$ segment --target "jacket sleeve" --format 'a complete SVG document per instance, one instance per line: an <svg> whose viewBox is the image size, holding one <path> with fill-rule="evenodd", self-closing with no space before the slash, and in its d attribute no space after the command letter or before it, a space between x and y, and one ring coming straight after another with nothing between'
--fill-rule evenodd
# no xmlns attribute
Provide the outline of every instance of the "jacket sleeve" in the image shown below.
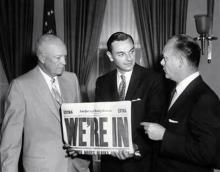
<svg viewBox="0 0 220 172"><path fill-rule="evenodd" d="M18 163L20 155L22 143L22 138L24 121L25 113L25 104L24 97L21 91L19 84L16 80L11 83L8 94L5 104L5 114L2 125L1 132L1 144L0 148L1 164L1 171L8 172L17 172L18 170Z"/></svg>

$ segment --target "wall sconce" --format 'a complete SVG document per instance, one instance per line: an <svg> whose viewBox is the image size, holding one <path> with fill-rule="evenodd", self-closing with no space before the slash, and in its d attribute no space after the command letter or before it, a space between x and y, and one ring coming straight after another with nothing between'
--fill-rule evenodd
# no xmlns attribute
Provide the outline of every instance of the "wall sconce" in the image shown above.
<svg viewBox="0 0 220 172"><path fill-rule="evenodd" d="M196 15L194 16L196 25L197 32L198 32L200 36L194 39L202 41L201 42L201 47L202 55L204 55L205 45L206 47L206 42L208 43L207 48L208 46L208 63L211 63L211 55L212 45L212 41L217 39L218 38L211 35L209 35L211 23L212 22L210 17L207 15Z"/></svg>

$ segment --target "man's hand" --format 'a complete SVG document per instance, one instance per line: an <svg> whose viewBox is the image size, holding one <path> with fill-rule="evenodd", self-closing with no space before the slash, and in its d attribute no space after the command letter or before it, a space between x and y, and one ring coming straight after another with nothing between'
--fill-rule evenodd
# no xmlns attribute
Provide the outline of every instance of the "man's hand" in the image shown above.
<svg viewBox="0 0 220 172"><path fill-rule="evenodd" d="M140 123L140 125L144 127L145 133L146 134L148 134L148 137L153 140L162 140L165 132L165 128L161 125L156 123L144 122Z"/></svg>
<svg viewBox="0 0 220 172"><path fill-rule="evenodd" d="M78 156L78 154L76 150L74 150L74 148L67 144L66 144L62 147L65 149L68 156L73 158L77 156Z"/></svg>
<svg viewBox="0 0 220 172"><path fill-rule="evenodd" d="M138 148L138 146L134 143L133 142L133 147L134 153L129 153L126 151L119 151L118 153L114 152L111 154L112 156L116 157L121 160L124 160L135 156L135 150L136 151L138 151L137 155L136 156L141 157L140 151L139 153Z"/></svg>
<svg viewBox="0 0 220 172"><path fill-rule="evenodd" d="M119 151L118 153L114 152L110 154L115 157L116 157L121 160L126 160L124 159L130 158L134 156L134 154L131 154L126 151Z"/></svg>

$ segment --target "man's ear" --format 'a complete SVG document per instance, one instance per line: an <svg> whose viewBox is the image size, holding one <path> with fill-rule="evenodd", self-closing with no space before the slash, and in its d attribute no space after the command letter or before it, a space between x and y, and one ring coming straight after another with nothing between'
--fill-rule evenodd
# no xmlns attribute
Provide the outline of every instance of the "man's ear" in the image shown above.
<svg viewBox="0 0 220 172"><path fill-rule="evenodd" d="M110 51L107 51L106 53L110 61L113 62L114 60L112 57L112 55Z"/></svg>
<svg viewBox="0 0 220 172"><path fill-rule="evenodd" d="M45 63L45 56L41 54L39 54L38 57L39 61L43 64Z"/></svg>
<svg viewBox="0 0 220 172"><path fill-rule="evenodd" d="M181 55L180 54L178 61L179 59L179 68L181 68L186 62L186 58Z"/></svg>

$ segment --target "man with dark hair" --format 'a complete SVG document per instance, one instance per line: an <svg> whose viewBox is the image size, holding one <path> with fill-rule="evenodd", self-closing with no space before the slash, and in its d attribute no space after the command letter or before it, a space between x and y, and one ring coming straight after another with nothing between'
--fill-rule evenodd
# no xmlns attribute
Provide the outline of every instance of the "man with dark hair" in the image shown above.
<svg viewBox="0 0 220 172"><path fill-rule="evenodd" d="M25 172L89 172L89 161L77 157L73 158L67 157L66 152L63 148L62 132L61 131L60 107L61 103L67 103L80 102L81 100L80 91L77 76L73 73L64 71L65 70L67 50L65 45L61 39L53 35L46 34L39 38L36 44L36 54L38 58L38 65L33 69L27 73L13 80L9 89L5 105L5 114L1 130L1 138L0 153L1 165L0 167L2 172L17 172L20 154L22 154L22 161Z"/></svg>
<svg viewBox="0 0 220 172"><path fill-rule="evenodd" d="M173 92L174 93L171 99L167 114L160 125L156 123L146 122L142 122L141 125L144 126L145 132L150 139L159 141L161 146L160 148L155 171L160 172L212 172L214 167L213 165L215 162L217 153L217 137L216 132L219 132L220 126L220 101L216 95L202 79L198 70L200 58L200 47L192 38L186 35L176 35L167 42L163 51L163 58L161 62L167 78L168 78L176 82L176 86Z"/></svg>
<svg viewBox="0 0 220 172"><path fill-rule="evenodd" d="M132 105L132 132L133 144L135 152L133 155L123 151L109 155L102 155L101 160L101 171L106 172L147 172L151 171L153 156L152 141L151 141L145 137L143 129L139 125L140 122L144 120L154 122L159 122L165 107L165 95L163 79L160 75L152 71L144 68L135 63L135 50L133 38L128 34L121 32L117 32L112 34L107 43L108 48L107 55L109 57L110 61L114 63L117 69L110 72L102 76L97 79L95 95L96 101L114 101L133 100Z"/></svg>

